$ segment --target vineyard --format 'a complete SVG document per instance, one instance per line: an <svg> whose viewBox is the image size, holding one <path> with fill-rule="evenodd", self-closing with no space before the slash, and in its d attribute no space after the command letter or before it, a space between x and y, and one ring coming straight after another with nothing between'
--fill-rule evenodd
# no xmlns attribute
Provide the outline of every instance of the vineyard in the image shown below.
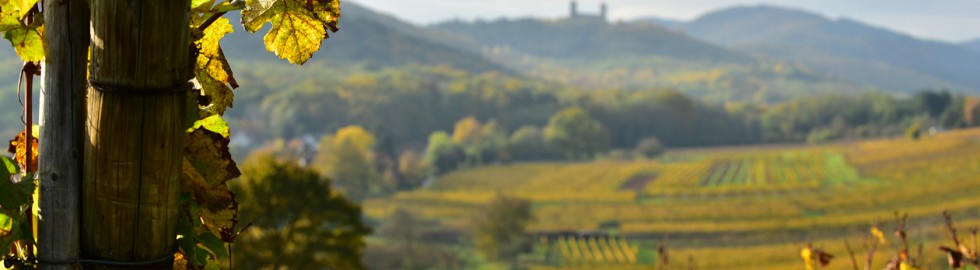
<svg viewBox="0 0 980 270"><path fill-rule="evenodd" d="M859 244L870 222L892 219L896 211L906 212L915 224L909 231L919 237L909 240L926 246L925 253L941 257L932 245L942 237L940 212L947 210L967 225L980 225L980 150L980 129L942 133L917 140L889 139L844 143L818 147L707 149L672 151L660 159L641 161L599 161L588 163L529 163L478 168L454 172L441 177L428 189L399 193L392 197L369 199L365 205L365 212L370 218L383 219L397 208L407 209L422 216L439 220L443 226L465 230L471 214L498 193L524 198L533 202L534 218L529 230L540 235L582 231L604 232L611 236L601 239L562 237L548 241L554 260L564 264L542 266L535 269L630 269L641 250L655 250L659 242L666 241L682 259L695 255L699 268L751 269L799 267L798 248L809 241L840 253L843 238ZM831 265L831 269L848 269L848 264L842 262ZM589 264L604 265L600 268L588 268Z"/></svg>

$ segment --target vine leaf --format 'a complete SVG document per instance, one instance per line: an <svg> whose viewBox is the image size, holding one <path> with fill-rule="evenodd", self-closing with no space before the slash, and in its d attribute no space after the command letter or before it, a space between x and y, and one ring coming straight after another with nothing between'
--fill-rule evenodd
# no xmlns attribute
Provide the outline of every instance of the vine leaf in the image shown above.
<svg viewBox="0 0 980 270"><path fill-rule="evenodd" d="M22 20L35 5L39 1L35 0L7 0L0 2L0 31L5 32L11 29L22 26Z"/></svg>
<svg viewBox="0 0 980 270"><path fill-rule="evenodd" d="M32 181L13 181L13 177L20 174L19 169L16 165L14 160L4 156L0 156L0 247L8 247L15 241L19 240L21 241L32 242L32 236L30 228L25 228L26 206L31 205L31 203L36 186L36 182Z"/></svg>
<svg viewBox="0 0 980 270"><path fill-rule="evenodd" d="M210 12L216 1L217 0L192 0L191 3L191 9L193 12L206 13Z"/></svg>
<svg viewBox="0 0 980 270"><path fill-rule="evenodd" d="M237 222L238 204L235 200L234 195L228 188L227 181L241 176L241 172L232 158L228 146L230 142L230 132L226 123L218 116L212 116L195 122L194 127L187 135L184 159L182 188L185 193L192 194L198 205L203 208L199 213L203 226L223 239L225 234L230 234Z"/></svg>
<svg viewBox="0 0 980 270"><path fill-rule="evenodd" d="M35 21L35 23L28 26L11 29L4 33L4 38L10 41L16 52L24 61L33 62L38 62L44 59L43 42L42 40L43 26L41 26L40 21Z"/></svg>
<svg viewBox="0 0 980 270"><path fill-rule="evenodd" d="M25 168L27 158L26 155L26 129L18 134L17 137L9 142L8 152L14 154L18 165L22 168ZM33 125L32 132L33 135L31 139L31 165L26 171L30 173L35 173L37 170L38 139L36 134L39 134L39 125Z"/></svg>
<svg viewBox="0 0 980 270"><path fill-rule="evenodd" d="M195 67L195 76L202 89L202 94L210 99L211 104L208 108L215 114L222 115L226 109L232 107L234 95L232 91L232 86L237 88L237 84L233 78L230 66L220 47L219 41L226 34L235 31L227 18L218 18L203 31L202 37L194 42L199 53L196 60Z"/></svg>
<svg viewBox="0 0 980 270"><path fill-rule="evenodd" d="M188 132L193 132L194 129L200 129L202 128L211 131L220 135L225 138L230 138L230 129L226 122L218 115L212 115L200 120L195 121L192 127Z"/></svg>
<svg viewBox="0 0 980 270"><path fill-rule="evenodd" d="M23 20L37 3L37 0L8 0L0 2L0 32L3 32L4 38L10 41L16 52L25 61L35 62L43 60L44 55L42 38L43 34L43 16L34 16L34 21L29 25L24 24Z"/></svg>
<svg viewBox="0 0 980 270"><path fill-rule="evenodd" d="M233 203L234 199L232 194L228 189L226 182L241 175L241 173L236 164L232 159L228 148L229 138L207 129L202 126L187 135L187 144L183 161L183 173L182 190L193 195L200 205L209 210L216 211L226 208Z"/></svg>
<svg viewBox="0 0 980 270"><path fill-rule="evenodd" d="M290 63L303 64L311 57L314 52L319 50L323 39L329 38L327 31L335 32L339 30L337 25L340 15L339 0L248 0L245 8L242 12L242 23L248 32L256 32L264 26L266 22L270 22L273 26L264 37L264 42L267 50L274 53L282 59L287 59Z"/></svg>

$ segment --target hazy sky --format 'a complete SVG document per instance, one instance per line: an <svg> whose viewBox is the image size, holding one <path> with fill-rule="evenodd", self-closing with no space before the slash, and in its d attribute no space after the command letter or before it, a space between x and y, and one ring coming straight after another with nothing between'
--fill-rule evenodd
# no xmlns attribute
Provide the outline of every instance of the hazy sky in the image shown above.
<svg viewBox="0 0 980 270"><path fill-rule="evenodd" d="M735 5L745 5L768 4L809 10L833 18L845 17L923 38L957 42L980 37L980 0L782 0L760 1L738 0L603 0L610 5L610 18L626 20L646 16L656 16L665 18L689 20L707 12ZM467 20L481 19L494 19L502 17L526 17L530 16L554 18L567 15L569 0L352 0L369 7L418 24L426 24L456 18ZM579 0L579 11L596 14L601 0Z"/></svg>

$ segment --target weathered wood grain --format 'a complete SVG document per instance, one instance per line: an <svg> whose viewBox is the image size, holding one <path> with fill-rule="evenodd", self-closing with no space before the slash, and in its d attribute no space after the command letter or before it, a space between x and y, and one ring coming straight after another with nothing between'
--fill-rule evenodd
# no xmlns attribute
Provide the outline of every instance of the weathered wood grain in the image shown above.
<svg viewBox="0 0 980 270"><path fill-rule="evenodd" d="M105 92L89 89L83 188L82 251L85 257L121 261L146 261L166 256L174 252L184 137L184 113L186 109L186 92L140 95L138 89L126 89L122 92ZM91 0L92 16L91 58L90 75L93 81L129 88L164 88L186 84L188 77L188 40L189 0L149 0L139 1ZM172 265L162 264L158 269L168 269Z"/></svg>
<svg viewBox="0 0 980 270"><path fill-rule="evenodd" d="M70 261L80 258L80 205L82 174L82 160L84 132L83 125L85 110L86 75L89 39L89 11L88 2L83 0L67 0L63 1L44 1L45 39L45 60L42 68L43 84L41 89L40 126L39 141L47 142L39 145L40 206L43 218L38 225L38 258L43 261ZM42 264L40 269L74 269L72 264Z"/></svg>

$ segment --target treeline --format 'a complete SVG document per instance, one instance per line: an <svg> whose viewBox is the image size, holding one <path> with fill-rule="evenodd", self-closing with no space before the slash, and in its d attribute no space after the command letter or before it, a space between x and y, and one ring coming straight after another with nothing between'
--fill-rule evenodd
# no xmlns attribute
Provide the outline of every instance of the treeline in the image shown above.
<svg viewBox="0 0 980 270"><path fill-rule="evenodd" d="M337 158L341 160L367 160L372 172L358 172L355 179L377 179L378 187L357 187L359 199L374 193L424 185L425 178L462 167L530 160L581 160L600 156L625 157L648 156L667 148L768 143L819 143L836 140L899 135L911 130L920 131L958 128L975 124L976 100L944 91L924 91L905 97L878 93L801 97L773 104L731 103L709 105L670 89L583 91L517 76L491 72L474 74L446 67L422 67L381 69L363 66L358 69L324 73L331 74L289 83L290 73L266 83L264 88L242 90L236 98L245 110L230 112L241 154L275 139L295 140L290 145L308 145L300 155L311 161L325 149L343 149L327 138L336 139L343 127L356 126L370 139L354 148L367 152L356 158ZM275 77L264 72L277 72L272 69L237 75L244 80ZM344 179L338 175L335 179L343 186ZM248 85L264 85L258 80Z"/></svg>
<svg viewBox="0 0 980 270"><path fill-rule="evenodd" d="M678 147L750 143L754 141L737 116L729 114L723 107L704 105L670 89L655 89L647 91L628 91L614 90L587 92L537 80L497 73L472 74L447 67L425 67L373 70L369 66L360 72L338 71L341 76L327 75L296 81L270 79L273 68L235 75L241 80L250 80L249 85L257 88L238 90L236 101L243 110L230 110L229 115L237 134L248 137L253 142L284 138L318 137L349 125L362 126L376 135L381 145L395 152L410 147L421 149L433 131L451 131L457 122L470 116L484 123L493 121L508 135L524 126L544 126L555 113L569 107L580 107L611 131L609 144L613 148L631 147L640 139L651 136L659 137L667 145ZM718 134L713 130L725 130L725 134ZM286 78L303 77L284 74Z"/></svg>
<svg viewBox="0 0 980 270"><path fill-rule="evenodd" d="M752 108L745 106L734 110L760 131L757 140L763 142L805 142L816 143L842 139L855 139L899 135L905 132L939 131L977 125L977 99L961 95L955 95L947 91L923 90L910 97L897 97L881 93L873 93L856 96L828 96L797 98L765 108Z"/></svg>

